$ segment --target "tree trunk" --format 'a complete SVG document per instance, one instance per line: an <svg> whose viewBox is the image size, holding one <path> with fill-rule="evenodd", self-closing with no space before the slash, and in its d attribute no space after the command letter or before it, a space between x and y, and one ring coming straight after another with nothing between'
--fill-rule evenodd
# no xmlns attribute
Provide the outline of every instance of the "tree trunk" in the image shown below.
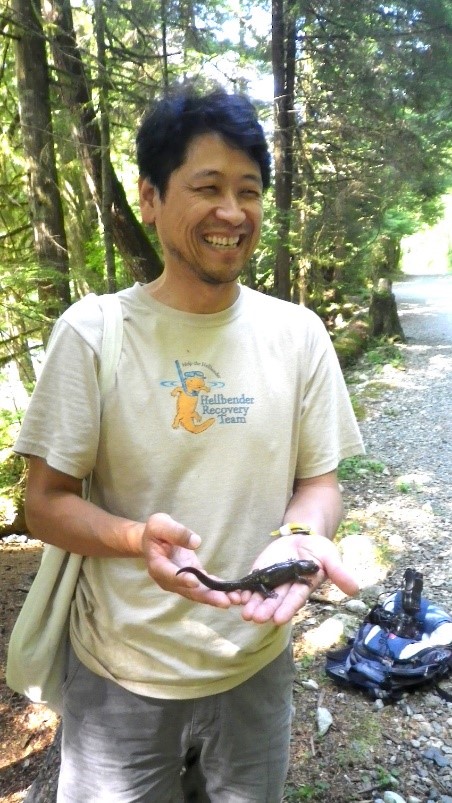
<svg viewBox="0 0 452 803"><path fill-rule="evenodd" d="M112 209L113 200L111 163L110 154L110 125L108 103L108 81L106 68L105 27L104 13L102 6L102 0L94 0L98 69L101 151L101 214L105 252L107 287L109 293L113 293L117 290L116 281L115 258Z"/></svg>
<svg viewBox="0 0 452 803"><path fill-rule="evenodd" d="M94 186L94 194L97 207L101 209L102 185L101 137L89 89L89 84L76 40L73 23L72 12L69 0L53 0L54 13L53 20L57 27L52 43L55 64L60 72L60 81L63 100L73 115L76 122L76 134L83 162ZM112 220L114 241L133 277L139 281L150 281L158 277L163 269L160 258L147 237L143 227L137 219L129 205L123 188L110 162L112 197Z"/></svg>
<svg viewBox="0 0 452 803"><path fill-rule="evenodd" d="M290 220L293 180L293 155L294 109L293 104L295 65L295 4L293 0L272 0L272 61L274 80L274 113L275 121L274 144L275 179L275 200L278 237L277 238L275 274L275 292L278 297L287 300L291 300L291 254L289 244Z"/></svg>
<svg viewBox="0 0 452 803"><path fill-rule="evenodd" d="M18 31L16 43L16 70L23 146L28 164L29 186L29 202L34 235L35 248L42 278L38 279L38 292L47 317L51 321L71 303L69 280L69 266L62 204L58 184L50 103L48 65L40 6L32 0L14 0L13 4ZM48 333L44 332L44 341Z"/></svg>
<svg viewBox="0 0 452 803"><path fill-rule="evenodd" d="M161 0L160 6L161 26L162 49L163 75L164 91L167 95L169 88L168 52L167 45L167 5L166 0Z"/></svg>
<svg viewBox="0 0 452 803"><path fill-rule="evenodd" d="M31 393L34 387L36 380L36 375L29 347L28 336L36 337L37 331L33 332L27 331L27 322L21 317L13 312L20 301L16 292L12 291L6 300L5 309L5 324L6 332L4 332L2 346L11 356L1 360L1 364L8 362L11 359L15 361L17 368L20 380L27 393ZM6 333L9 335L5 338Z"/></svg>
<svg viewBox="0 0 452 803"><path fill-rule="evenodd" d="M369 308L370 335L374 337L384 336L390 338L395 338L405 343L405 336L399 319L395 297L392 291L392 281L397 271L401 254L400 239L385 234L381 239L382 254L374 280L374 287Z"/></svg>

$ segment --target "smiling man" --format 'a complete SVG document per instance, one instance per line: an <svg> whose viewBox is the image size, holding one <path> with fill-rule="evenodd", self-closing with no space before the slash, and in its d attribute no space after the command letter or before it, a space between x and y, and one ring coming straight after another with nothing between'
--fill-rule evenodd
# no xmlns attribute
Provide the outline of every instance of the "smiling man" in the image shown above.
<svg viewBox="0 0 452 803"><path fill-rule="evenodd" d="M262 219L262 197L270 182L270 161L266 141L252 104L245 97L218 92L203 96L183 93L164 99L145 117L138 133L139 198L143 222L155 228L162 247L164 270L156 281L119 292L124 321L122 349L114 385L101 410L98 377L103 321L97 298L90 294L56 324L45 366L35 390L15 449L31 458L25 510L30 530L39 539L85 556L71 614L70 645L64 699L62 760L58 802L177 803L182 800L181 773L187 755L198 754L208 800L214 803L277 803L282 797L288 763L293 673L290 639L292 618L307 600L310 592L327 576L349 595L358 588L342 565L332 541L343 512L335 469L342 458L362 452L362 443L336 356L323 324L311 311L250 290L237 280L259 241ZM208 587L212 577L236 580L258 570L259 584L232 591ZM267 596L265 582L282 562L280 585ZM291 568L317 566L308 586ZM92 472L91 500L82 499L82 480Z"/></svg>

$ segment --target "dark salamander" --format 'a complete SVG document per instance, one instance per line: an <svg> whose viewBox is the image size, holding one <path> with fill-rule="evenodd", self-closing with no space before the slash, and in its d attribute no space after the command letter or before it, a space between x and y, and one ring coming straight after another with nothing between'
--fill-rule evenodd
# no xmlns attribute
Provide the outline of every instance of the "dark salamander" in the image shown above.
<svg viewBox="0 0 452 803"><path fill-rule="evenodd" d="M237 581L215 580L194 567L181 568L177 573L188 572L192 573L205 585L210 589L228 592L239 590L259 591L265 598L278 596L273 589L288 582L296 582L311 585L306 575L312 575L318 572L319 566L313 561L292 559L254 571Z"/></svg>

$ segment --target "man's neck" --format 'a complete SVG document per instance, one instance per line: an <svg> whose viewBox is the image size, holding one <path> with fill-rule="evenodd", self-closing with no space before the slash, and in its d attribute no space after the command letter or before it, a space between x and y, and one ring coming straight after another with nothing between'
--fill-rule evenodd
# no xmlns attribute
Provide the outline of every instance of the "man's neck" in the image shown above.
<svg viewBox="0 0 452 803"><path fill-rule="evenodd" d="M146 291L159 302L171 308L186 312L198 314L210 314L222 311L232 306L239 296L240 290L238 282L230 282L217 285L204 282L190 282L183 286L173 282L164 272L160 277L145 286Z"/></svg>

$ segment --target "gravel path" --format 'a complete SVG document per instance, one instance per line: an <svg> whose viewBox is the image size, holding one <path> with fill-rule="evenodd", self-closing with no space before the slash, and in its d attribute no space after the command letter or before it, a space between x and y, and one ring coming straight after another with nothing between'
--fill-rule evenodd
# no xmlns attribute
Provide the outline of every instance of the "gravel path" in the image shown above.
<svg viewBox="0 0 452 803"><path fill-rule="evenodd" d="M452 291L451 277L442 277L433 299L422 294L422 279L413 284L413 292L402 285L398 302L400 319L408 342L398 348L403 361L400 367L389 364L373 368L368 365L369 354L352 373L350 391L365 407L365 417L360 423L368 455L363 475L344 482L345 498L349 521L357 520L371 541L372 532L386 540L390 552L389 569L379 570L364 583L375 582L388 591L399 585L406 567L411 566L424 573L424 595L452 613L452 504L451 481L452 451L452 306L445 303L445 293ZM404 771L405 779L398 797L385 796L384 800L411 803L433 801L452 803L452 703L447 703L432 693L426 692L408 697L394 708L394 718L400 717L400 745L393 747L390 762Z"/></svg>

